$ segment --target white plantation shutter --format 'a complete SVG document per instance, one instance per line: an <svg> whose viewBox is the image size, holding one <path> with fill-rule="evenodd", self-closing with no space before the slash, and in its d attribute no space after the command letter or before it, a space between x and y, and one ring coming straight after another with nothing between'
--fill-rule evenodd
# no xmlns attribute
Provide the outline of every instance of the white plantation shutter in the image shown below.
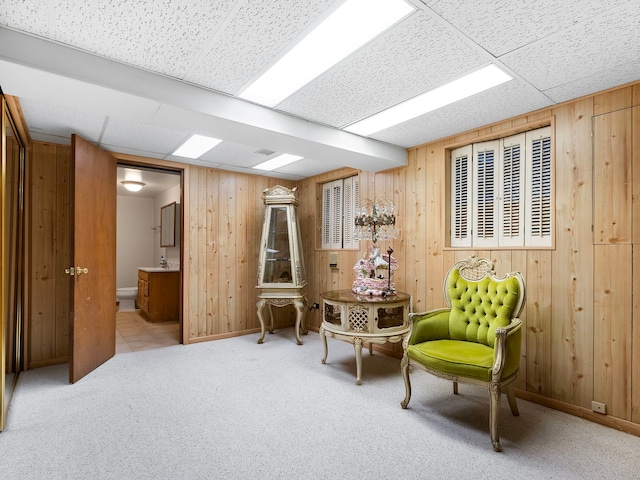
<svg viewBox="0 0 640 480"><path fill-rule="evenodd" d="M322 198L322 249L330 249L331 231L331 183L323 183Z"/></svg>
<svg viewBox="0 0 640 480"><path fill-rule="evenodd" d="M492 141L474 145L473 152L473 197L475 209L473 220L473 246L496 246L498 230L497 223L498 204L497 199L498 193L497 176L499 149L499 141Z"/></svg>
<svg viewBox="0 0 640 480"><path fill-rule="evenodd" d="M450 243L451 247L517 247L521 246L552 247L553 229L553 178L551 126L539 129L497 140L469 145L451 150Z"/></svg>
<svg viewBox="0 0 640 480"><path fill-rule="evenodd" d="M322 197L322 249L359 248L359 243L354 237L355 215L358 206L359 190L358 177L354 176L344 179L337 180L323 184Z"/></svg>
<svg viewBox="0 0 640 480"><path fill-rule="evenodd" d="M532 132L528 132L526 142L530 168L528 169L526 182L529 190L526 205L527 231L527 244L534 246L552 246L552 175L551 152L551 130L549 126Z"/></svg>
<svg viewBox="0 0 640 480"><path fill-rule="evenodd" d="M499 176L500 184L499 245L504 246L524 246L525 237L524 232L524 216L525 207L524 203L525 171L524 159L525 155L525 134L519 134L502 140L501 171Z"/></svg>
<svg viewBox="0 0 640 480"><path fill-rule="evenodd" d="M349 178L344 179L343 184L344 189L343 206L343 248L359 248L359 242L354 238L355 220L355 214L358 207L359 190L358 177L354 176Z"/></svg>
<svg viewBox="0 0 640 480"><path fill-rule="evenodd" d="M342 216L343 210L343 180L339 180L332 182L331 193L331 229L330 248L333 249L342 248L342 240L343 220Z"/></svg>
<svg viewBox="0 0 640 480"><path fill-rule="evenodd" d="M451 229L451 246L456 247L470 247L472 244L471 227L472 226L471 215L472 184L471 180L472 162L472 146L470 145L452 151L451 158L451 217L450 221Z"/></svg>

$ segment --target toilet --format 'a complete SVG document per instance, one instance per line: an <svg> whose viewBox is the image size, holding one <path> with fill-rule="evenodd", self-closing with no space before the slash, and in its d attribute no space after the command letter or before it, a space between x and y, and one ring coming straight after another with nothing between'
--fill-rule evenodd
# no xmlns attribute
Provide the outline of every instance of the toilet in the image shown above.
<svg viewBox="0 0 640 480"><path fill-rule="evenodd" d="M137 297L138 290L137 287L127 287L123 288L116 288L116 301L119 302L119 311L132 311L136 309L136 305L135 304Z"/></svg>

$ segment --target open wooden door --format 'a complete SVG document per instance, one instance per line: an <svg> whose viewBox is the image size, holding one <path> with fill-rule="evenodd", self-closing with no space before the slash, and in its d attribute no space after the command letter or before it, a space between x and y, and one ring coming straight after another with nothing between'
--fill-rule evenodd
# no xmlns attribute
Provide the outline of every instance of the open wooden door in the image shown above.
<svg viewBox="0 0 640 480"><path fill-rule="evenodd" d="M115 355L116 315L116 163L116 158L76 135L72 135L71 228L71 263L68 274L72 274L70 321L70 360L69 381L74 383Z"/></svg>

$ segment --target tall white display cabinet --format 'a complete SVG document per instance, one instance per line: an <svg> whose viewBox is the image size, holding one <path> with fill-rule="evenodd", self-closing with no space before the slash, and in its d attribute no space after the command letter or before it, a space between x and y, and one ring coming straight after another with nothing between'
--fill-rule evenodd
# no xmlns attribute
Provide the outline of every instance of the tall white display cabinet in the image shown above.
<svg viewBox="0 0 640 480"><path fill-rule="evenodd" d="M264 312L266 306L269 315L270 325L269 332L273 334L273 317L271 306L282 307L292 304L296 311L295 333L298 344L303 344L299 333L306 334L305 317L307 309L306 290L307 281L301 244L301 238L297 215L297 205L296 188L292 189L277 185L263 191L265 214L260 247L260 254L257 281L258 298L257 313L261 326L261 335L257 343L262 343L265 335L265 323Z"/></svg>

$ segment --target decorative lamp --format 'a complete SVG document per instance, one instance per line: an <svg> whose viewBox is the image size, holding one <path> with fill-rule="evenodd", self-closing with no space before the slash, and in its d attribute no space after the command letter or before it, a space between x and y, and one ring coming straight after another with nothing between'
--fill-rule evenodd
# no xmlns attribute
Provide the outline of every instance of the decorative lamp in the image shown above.
<svg viewBox="0 0 640 480"><path fill-rule="evenodd" d="M357 240L371 240L374 244L379 240L389 240L397 238L398 232L396 228L396 224L395 207L392 201L385 199L377 200L374 202L365 198L356 210L354 235Z"/></svg>
<svg viewBox="0 0 640 480"><path fill-rule="evenodd" d="M396 225L395 207L392 201L385 199L373 201L365 199L356 211L354 237L359 240L371 240L373 243L354 266L356 274L356 279L353 284L352 291L358 295L379 296L386 296L395 294L396 290L391 278L393 273L398 269L397 260L392 256L393 250L390 246L387 250L387 255L382 254L377 244L377 240L389 240L397 238L398 232Z"/></svg>

